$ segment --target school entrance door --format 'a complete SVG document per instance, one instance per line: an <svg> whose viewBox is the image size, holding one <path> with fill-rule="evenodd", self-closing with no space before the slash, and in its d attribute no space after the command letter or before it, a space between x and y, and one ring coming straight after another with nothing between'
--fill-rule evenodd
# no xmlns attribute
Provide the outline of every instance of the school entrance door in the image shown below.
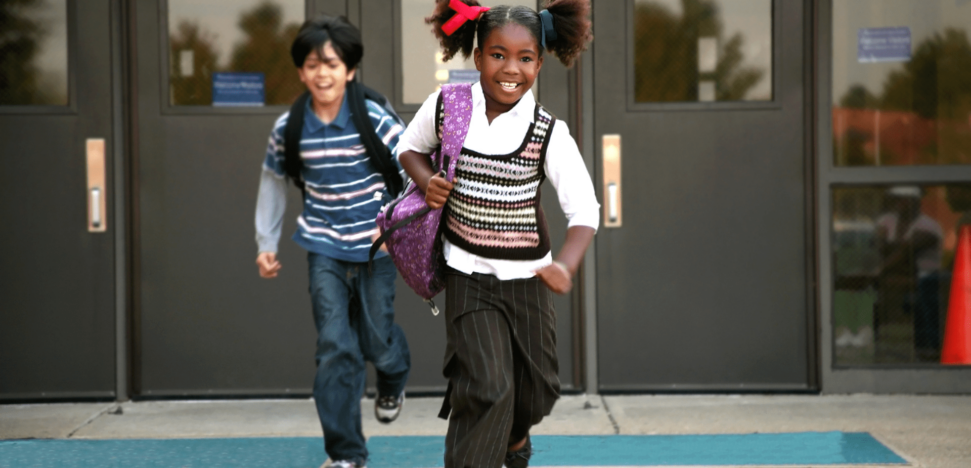
<svg viewBox="0 0 971 468"><path fill-rule="evenodd" d="M112 68L114 56L109 25L113 13L109 1L76 2L57 0L3 6L0 27L5 36L0 81L0 155L4 155L0 178L0 216L4 221L0 241L5 247L0 295L0 400L112 398L116 393L115 302L116 242L121 242L119 219L113 215L118 188L124 184L116 179L111 155L118 150Z"/></svg>
<svg viewBox="0 0 971 468"><path fill-rule="evenodd" d="M807 9L802 3L767 0L627 0L594 3L594 113L598 171L596 182L606 217L596 238L599 390L606 391L796 391L815 388L810 318L811 221L809 155L805 130L807 103L806 59Z"/></svg>
<svg viewBox="0 0 971 468"><path fill-rule="evenodd" d="M302 202L296 189L290 190L278 257L283 265L279 278L264 281L257 275L253 220L260 171L271 127L303 89L287 51L302 20L323 13L346 16L361 28L366 52L357 77L389 97L404 119L410 120L421 103L404 98L403 81L421 80L422 99L436 88L435 50L420 50L414 58L422 74L399 76L396 58L422 41L435 45L420 16L432 10L433 0L413 2L393 8L375 0L272 0L152 0L133 6L135 58L131 65L137 96L134 106L133 205L133 394L146 398L309 394L313 378L315 333L309 300L306 252L290 240ZM431 315L429 307L399 280L395 304L397 320L408 336L413 366L407 390L413 394L443 392L446 383L441 371L445 339L443 317ZM564 388L577 388L572 297L558 297L558 342ZM552 110L568 117L567 71L560 68L557 73L545 71L540 92L559 97ZM224 91L245 82L262 86L263 94L235 96ZM563 236L565 220L551 225L555 242ZM402 35L402 25L420 31L409 39ZM555 196L543 197L555 204Z"/></svg>

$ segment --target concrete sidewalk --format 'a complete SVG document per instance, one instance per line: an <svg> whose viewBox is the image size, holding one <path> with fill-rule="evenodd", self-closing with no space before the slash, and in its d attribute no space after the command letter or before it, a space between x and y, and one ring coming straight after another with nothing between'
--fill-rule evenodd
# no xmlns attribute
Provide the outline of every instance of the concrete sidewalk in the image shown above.
<svg viewBox="0 0 971 468"><path fill-rule="evenodd" d="M884 396L862 395L826 396L612 396L580 395L563 397L548 418L532 432L538 435L680 434L739 434L819 431L868 432L916 466L938 468L971 468L971 396ZM74 404L0 405L0 439L49 438L100 439L322 436L312 400L171 401ZM364 430L366 435L445 435L446 422L436 418L441 398L408 398L401 417L391 425L378 424L373 417L373 400L363 400Z"/></svg>

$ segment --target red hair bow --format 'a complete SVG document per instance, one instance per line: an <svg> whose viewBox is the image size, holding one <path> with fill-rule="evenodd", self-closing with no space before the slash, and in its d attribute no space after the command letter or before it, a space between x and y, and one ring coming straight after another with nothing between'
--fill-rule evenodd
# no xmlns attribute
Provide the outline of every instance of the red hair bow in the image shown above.
<svg viewBox="0 0 971 468"><path fill-rule="evenodd" d="M489 7L474 6L469 6L459 0L450 0L449 7L457 13L441 27L446 35L450 36L461 26L467 21L471 20L474 21L478 19L480 15L489 10Z"/></svg>

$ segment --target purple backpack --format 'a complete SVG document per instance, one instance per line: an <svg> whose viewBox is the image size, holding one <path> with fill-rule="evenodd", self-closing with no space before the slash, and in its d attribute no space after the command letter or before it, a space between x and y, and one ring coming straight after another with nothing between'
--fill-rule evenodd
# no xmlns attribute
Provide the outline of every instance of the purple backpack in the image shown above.
<svg viewBox="0 0 971 468"><path fill-rule="evenodd" d="M442 209L433 210L425 203L425 195L418 188L414 181L410 181L400 196L383 208L375 221L382 234L373 244L369 256L369 263L383 243L405 282L420 296L429 302L435 315L439 312L431 299L445 288L445 262L440 229ZM456 163L461 152L469 126L472 110L471 83L443 85L436 114L436 123L441 144L432 155L432 165L436 171L445 173L446 180L453 181Z"/></svg>

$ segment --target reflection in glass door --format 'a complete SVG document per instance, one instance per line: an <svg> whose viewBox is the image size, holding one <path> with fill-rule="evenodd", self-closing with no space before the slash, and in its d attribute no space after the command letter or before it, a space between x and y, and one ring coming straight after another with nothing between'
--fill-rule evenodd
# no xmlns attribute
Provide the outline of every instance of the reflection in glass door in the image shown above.
<svg viewBox="0 0 971 468"><path fill-rule="evenodd" d="M636 0L633 13L634 43L635 102L767 101L772 99L772 0L692 1L669 0Z"/></svg>
<svg viewBox="0 0 971 468"><path fill-rule="evenodd" d="M953 175L971 163L971 2L940 0L853 0L832 2L832 94L831 103L832 153L828 192L832 200L829 230L832 284L831 320L832 364L839 367L927 367L941 362L955 257L958 248L960 227L967 224L971 205L969 185ZM910 166L908 170L890 172L877 166ZM862 172L849 167L871 167ZM951 166L940 171L935 166Z"/></svg>
<svg viewBox="0 0 971 468"><path fill-rule="evenodd" d="M0 105L68 105L68 99L68 16L67 0L29 0L17 2L5 2L0 8L0 29L4 36L0 45L3 60L0 64Z"/></svg>
<svg viewBox="0 0 971 468"><path fill-rule="evenodd" d="M178 106L241 105L251 106L272 105L289 105L304 89L298 78L289 50L304 17L304 2L300 0L168 0L169 80L170 104ZM213 99L213 89L233 85L258 87L259 95L256 99L221 99L219 94Z"/></svg>
<svg viewBox="0 0 971 468"><path fill-rule="evenodd" d="M833 228L832 245L834 264L833 321L835 364L843 366L885 364L936 363L940 361L951 282L951 274L957 248L959 227L971 223L971 186L964 184L931 185L897 184L843 187L833 188Z"/></svg>
<svg viewBox="0 0 971 468"><path fill-rule="evenodd" d="M971 2L948 0L853 0L833 2L833 29L832 108L834 159L835 166L881 166L971 164Z"/></svg>

